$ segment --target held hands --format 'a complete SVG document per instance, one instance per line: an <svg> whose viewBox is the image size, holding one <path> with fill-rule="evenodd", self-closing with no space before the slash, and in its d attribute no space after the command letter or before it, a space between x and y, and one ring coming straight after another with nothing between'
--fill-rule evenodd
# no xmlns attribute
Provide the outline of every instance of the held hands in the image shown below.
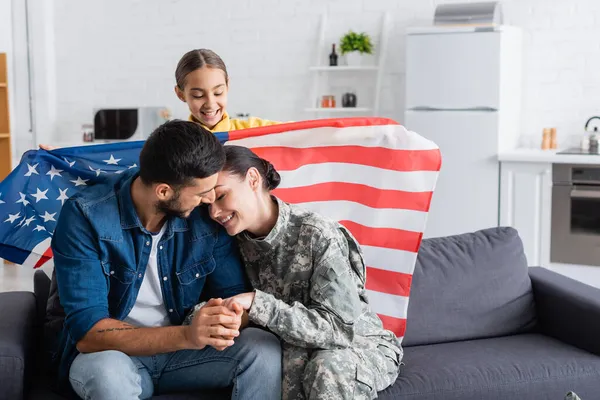
<svg viewBox="0 0 600 400"><path fill-rule="evenodd" d="M234 344L233 339L239 335L239 329L241 322L241 318L243 310L238 303L229 307L225 306L223 299L211 299L196 313L186 332L186 338L193 349L203 349L206 345L211 346L220 351Z"/></svg>

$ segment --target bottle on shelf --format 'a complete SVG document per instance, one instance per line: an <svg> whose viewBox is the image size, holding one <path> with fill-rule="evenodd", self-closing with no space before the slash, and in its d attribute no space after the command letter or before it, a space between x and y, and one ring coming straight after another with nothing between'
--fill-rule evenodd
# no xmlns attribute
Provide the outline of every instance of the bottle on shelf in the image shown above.
<svg viewBox="0 0 600 400"><path fill-rule="evenodd" d="M332 66L337 66L338 64L338 56L336 52L336 43L332 44L332 50L329 56L329 65Z"/></svg>

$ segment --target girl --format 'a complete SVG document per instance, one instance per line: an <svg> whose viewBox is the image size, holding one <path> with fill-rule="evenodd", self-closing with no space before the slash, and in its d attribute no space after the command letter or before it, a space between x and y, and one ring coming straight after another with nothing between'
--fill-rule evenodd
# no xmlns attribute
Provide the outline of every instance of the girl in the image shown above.
<svg viewBox="0 0 600 400"><path fill-rule="evenodd" d="M177 97L188 105L190 112L189 120L199 123L207 129L213 132L222 132L255 127L278 124L278 122L252 117L247 120L231 119L226 111L229 86L229 79L225 63L214 51L206 49L196 49L188 52L178 62L175 73L176 84L174 88ZM39 147L45 150L52 150L57 148L42 143Z"/></svg>
<svg viewBox="0 0 600 400"><path fill-rule="evenodd" d="M238 146L225 146L226 162L215 187L215 202L210 205L210 216L226 229L229 235L236 235L248 275L255 290L226 300L226 304L238 303L247 311L251 322L269 329L281 338L283 349L283 398L288 399L371 399L396 380L403 352L395 335L382 327L380 319L370 310L365 290L366 268L359 245L353 237L342 225L292 204L288 204L272 196L270 192L278 186L281 178L270 162L260 158L247 148Z"/></svg>
<svg viewBox="0 0 600 400"><path fill-rule="evenodd" d="M277 124L277 122L252 117L247 120L231 119L226 111L229 79L225 64L217 54L207 49L195 49L185 54L178 63L175 73L176 84L175 91L178 98L187 104L191 113L189 120L199 123L207 129L213 132L228 131Z"/></svg>

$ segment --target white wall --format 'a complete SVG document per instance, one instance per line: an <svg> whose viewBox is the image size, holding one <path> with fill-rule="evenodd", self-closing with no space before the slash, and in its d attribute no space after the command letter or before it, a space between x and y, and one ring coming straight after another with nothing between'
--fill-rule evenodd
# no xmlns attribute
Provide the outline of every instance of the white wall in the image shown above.
<svg viewBox="0 0 600 400"><path fill-rule="evenodd" d="M174 111L176 117L185 117L186 109L172 93L174 68L180 56L190 48L211 47L225 59L231 74L230 110L274 119L285 120L313 117L299 112L307 105L310 81L307 67L312 64L320 12L326 9L337 22L337 29L356 28L369 30L377 26L380 11L392 12L392 22L380 114L401 121L404 98L404 43L403 32L406 27L431 23L436 4L455 1L423 0L257 0L252 1L186 0L111 0L95 1L55 0L54 21L56 76L56 124L51 124L56 140L80 136L80 124L90 122L92 108L100 106L167 105ZM600 19L600 2L593 0L570 2L559 0L503 0L504 22L524 28L524 101L522 133L533 138L530 144L538 145L543 126L558 127L559 141L564 142L568 135L581 134L586 118L600 113Z"/></svg>

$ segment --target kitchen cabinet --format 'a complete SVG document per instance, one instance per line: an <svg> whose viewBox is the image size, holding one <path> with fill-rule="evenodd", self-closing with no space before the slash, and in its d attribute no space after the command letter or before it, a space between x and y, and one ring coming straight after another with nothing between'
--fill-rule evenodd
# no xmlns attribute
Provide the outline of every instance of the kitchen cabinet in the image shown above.
<svg viewBox="0 0 600 400"><path fill-rule="evenodd" d="M517 229L522 240L529 265L534 266L543 266L548 267L550 263L550 240L552 173L552 164L548 162L527 162L509 161L500 163L500 195L499 222L501 226L510 226Z"/></svg>

